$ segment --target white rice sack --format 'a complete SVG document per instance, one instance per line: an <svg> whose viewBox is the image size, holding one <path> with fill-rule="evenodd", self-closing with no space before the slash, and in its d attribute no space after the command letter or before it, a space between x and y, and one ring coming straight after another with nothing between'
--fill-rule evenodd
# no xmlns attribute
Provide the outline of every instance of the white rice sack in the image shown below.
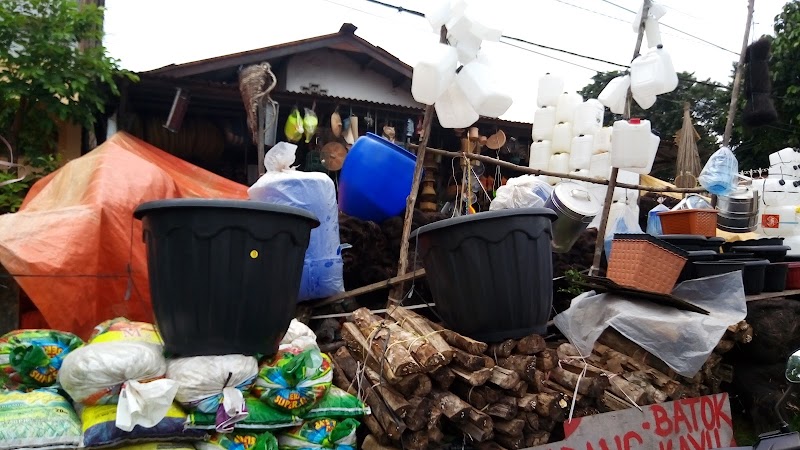
<svg viewBox="0 0 800 450"><path fill-rule="evenodd" d="M118 403L120 390L125 382L129 381L145 382L161 378L166 374L167 366L162 346L141 342L115 341L89 344L72 352L65 357L59 372L59 383L74 401L89 405L106 405Z"/></svg>
<svg viewBox="0 0 800 450"><path fill-rule="evenodd" d="M316 334L306 325L296 319L292 319L286 332L279 345L279 352L289 348L293 348L302 350L306 350L314 348L318 349Z"/></svg>

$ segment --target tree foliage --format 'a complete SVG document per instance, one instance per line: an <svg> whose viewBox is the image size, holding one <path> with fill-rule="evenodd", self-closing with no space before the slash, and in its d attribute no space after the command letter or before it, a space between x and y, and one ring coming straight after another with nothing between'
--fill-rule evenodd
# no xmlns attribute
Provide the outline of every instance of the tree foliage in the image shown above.
<svg viewBox="0 0 800 450"><path fill-rule="evenodd" d="M103 112L108 95L119 95L114 77L121 74L130 78L136 77L119 69L118 62L109 56L101 44L103 15L102 10L93 5L80 5L76 0L0 0L0 130L19 150L32 156L47 153L53 150L55 142L56 120L68 121L90 128L94 123L98 113Z"/></svg>

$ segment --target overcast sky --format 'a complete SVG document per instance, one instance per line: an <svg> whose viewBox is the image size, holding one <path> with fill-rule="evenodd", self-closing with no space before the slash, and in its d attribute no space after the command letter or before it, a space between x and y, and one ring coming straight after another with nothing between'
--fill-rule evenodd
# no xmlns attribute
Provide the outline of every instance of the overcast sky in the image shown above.
<svg viewBox="0 0 800 450"><path fill-rule="evenodd" d="M181 63L248 50L335 32L346 22L356 24L359 36L387 50L413 67L419 48L439 40L425 19L362 0L307 0L301 1L227 0L223 2L202 0L106 0L106 45L111 55L121 60L124 68L136 71L149 70L173 63ZM504 34L539 44L622 64L630 62L636 37L631 27L634 14L624 9L638 10L641 0L470 0L486 10L487 16L502 23ZM662 0L668 12L661 20L663 44L670 51L676 70L694 72L698 78L727 83L741 47L747 11L747 0ZM495 63L504 81L513 87L514 103L503 119L531 122L535 108L537 78L547 72L564 76L567 90L580 90L596 71L614 70L619 67L521 43L512 45L491 42L482 47ZM772 32L773 20L786 2L782 0L756 0L752 39ZM388 3L423 12L429 2L424 0L383 0Z"/></svg>

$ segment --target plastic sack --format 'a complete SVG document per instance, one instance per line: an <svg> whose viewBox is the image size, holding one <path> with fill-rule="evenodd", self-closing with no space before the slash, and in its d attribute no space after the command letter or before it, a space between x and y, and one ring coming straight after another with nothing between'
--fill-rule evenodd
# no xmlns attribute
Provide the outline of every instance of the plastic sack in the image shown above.
<svg viewBox="0 0 800 450"><path fill-rule="evenodd" d="M292 319L286 333L279 344L279 352L290 348L300 349L298 350L318 349L316 334L306 325L296 319Z"/></svg>
<svg viewBox="0 0 800 450"><path fill-rule="evenodd" d="M73 334L51 330L15 330L0 337L0 389L25 390L51 386L57 382L58 371L61 366L64 357L70 352L83 345L83 341Z"/></svg>
<svg viewBox="0 0 800 450"><path fill-rule="evenodd" d="M177 383L172 380L162 379L143 383L132 380L123 383L120 393L117 408L116 426L123 431L132 431L135 426L152 427L159 423L165 416L170 407L178 389Z"/></svg>
<svg viewBox="0 0 800 450"><path fill-rule="evenodd" d="M356 397L333 385L332 385L326 394L309 412L301 417L306 420L325 418L343 419L346 418L355 418L370 414L370 408L366 406L363 402Z"/></svg>
<svg viewBox="0 0 800 450"><path fill-rule="evenodd" d="M162 346L144 343L119 341L120 342L105 342L89 344L73 351L64 358L58 378L60 384L73 400L88 405L117 404L122 384L129 380L144 382L162 378L166 372L167 365L162 353Z"/></svg>
<svg viewBox="0 0 800 450"><path fill-rule="evenodd" d="M289 349L279 352L270 360L263 364L251 392L262 401L274 408L289 412L295 415L301 415L310 410L325 394L331 385L333 375L331 362L328 356L317 349L302 350L296 349Z"/></svg>
<svg viewBox="0 0 800 450"><path fill-rule="evenodd" d="M130 321L124 317L120 317L102 322L95 327L88 343L115 342L125 341L128 342L139 342L157 345L163 345L163 341L152 323Z"/></svg>
<svg viewBox="0 0 800 450"><path fill-rule="evenodd" d="M303 120L297 107L294 107L291 111L287 119L284 129L287 139L291 142L298 142L303 136L304 131L303 124Z"/></svg>
<svg viewBox="0 0 800 450"><path fill-rule="evenodd" d="M246 418L235 425L236 430L268 430L293 427L303 423L301 419L289 413L275 409L265 404L258 399L252 396L245 396L245 401L248 414ZM216 426L216 415L212 414L197 411L189 413L185 426L188 429L207 430L214 430Z"/></svg>
<svg viewBox="0 0 800 450"><path fill-rule="evenodd" d="M698 178L698 182L711 193L717 195L727 195L734 191L738 185L738 161L732 151L727 147L722 147L709 157Z"/></svg>
<svg viewBox="0 0 800 450"><path fill-rule="evenodd" d="M360 423L352 418L339 421L332 419L321 419L310 421L278 437L279 444L281 450L331 449L342 450L356 450L357 446L356 430Z"/></svg>
<svg viewBox="0 0 800 450"><path fill-rule="evenodd" d="M269 432L264 432L260 433L254 432L237 432L230 434L223 434L219 433L212 435L208 441L195 443L196 450L278 450L278 444L277 440L273 434Z"/></svg>
<svg viewBox="0 0 800 450"><path fill-rule="evenodd" d="M606 255L607 261L610 261L611 255L611 245L615 234L630 234L643 233L639 224L638 212L638 208L633 208L627 205L621 204L620 205L625 208L621 215L617 217L612 226L607 227L604 239L604 248Z"/></svg>
<svg viewBox="0 0 800 450"><path fill-rule="evenodd" d="M0 450L41 447L48 447L73 448L79 445L81 437L81 423L69 402L62 396L50 390L42 389L25 393L13 391L0 391Z"/></svg>
<svg viewBox="0 0 800 450"><path fill-rule="evenodd" d="M311 138L315 133L318 125L318 118L314 111L308 108L304 108L303 124L303 128L305 136L305 142L310 144Z"/></svg>
<svg viewBox="0 0 800 450"><path fill-rule="evenodd" d="M542 207L544 206L552 191L552 187L540 177L532 175L523 175L521 176L508 179L507 183L497 189L496 195L490 205L490 210L495 210L517 208Z"/></svg>
<svg viewBox="0 0 800 450"><path fill-rule="evenodd" d="M248 196L252 200L301 208L315 215L321 225L311 230L309 245L306 251L298 300L302 301L319 298L324 298L344 291L343 270L339 236L339 218L336 188L330 177L323 173L298 171L291 167L295 160L296 145L280 142L266 153L265 162L266 173L248 189Z"/></svg>
<svg viewBox="0 0 800 450"><path fill-rule="evenodd" d="M659 204L652 208L648 213L647 223L646 228L646 233L654 236L658 236L663 234L663 232L660 219L657 212L669 211L669 208L665 206L659 202Z"/></svg>
<svg viewBox="0 0 800 450"><path fill-rule="evenodd" d="M680 284L673 290L673 294L709 311L710 315L702 315L651 302L629 301L622 296L611 294L597 295L592 291L572 299L570 308L555 317L555 325L583 355L590 355L595 342L607 327L611 326L623 335L663 361L679 374L692 378L705 362L729 326L746 318L747 310L741 273L737 271L722 275L686 281Z"/></svg>
<svg viewBox="0 0 800 450"><path fill-rule="evenodd" d="M83 446L88 447L111 446L131 442L177 440L203 440L206 436L206 432L199 430L184 430L184 424L186 420L186 414L176 405L171 406L162 420L152 427L135 426L131 432L121 430L116 426L117 406L113 405L86 406L81 413L81 417L83 432Z"/></svg>
<svg viewBox="0 0 800 450"><path fill-rule="evenodd" d="M216 428L218 432L232 432L235 423L244 419L248 415L243 394L252 386L259 369L257 359L243 355L225 355L223 356L201 356L169 360L166 377L177 382L178 386L176 400L187 409L216 414Z"/></svg>

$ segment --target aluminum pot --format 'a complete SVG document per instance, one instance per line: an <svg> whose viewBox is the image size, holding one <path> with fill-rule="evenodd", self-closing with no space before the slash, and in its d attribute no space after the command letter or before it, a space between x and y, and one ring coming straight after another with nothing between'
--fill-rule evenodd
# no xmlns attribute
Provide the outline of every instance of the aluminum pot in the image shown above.
<svg viewBox="0 0 800 450"><path fill-rule="evenodd" d="M746 214L724 213L719 213L717 219L717 228L724 231L734 233L742 233L753 232L756 228L758 224L758 214Z"/></svg>
<svg viewBox="0 0 800 450"><path fill-rule="evenodd" d="M565 253L569 251L577 240L582 232L602 209L602 204L583 186L574 182L563 182L555 186L545 206L555 212L558 216L552 225L552 231L553 251L557 253Z"/></svg>
<svg viewBox="0 0 800 450"><path fill-rule="evenodd" d="M745 190L736 193L730 196L718 196L717 207L721 214L730 213L740 214L757 215L759 210L759 196L757 191L752 192Z"/></svg>

